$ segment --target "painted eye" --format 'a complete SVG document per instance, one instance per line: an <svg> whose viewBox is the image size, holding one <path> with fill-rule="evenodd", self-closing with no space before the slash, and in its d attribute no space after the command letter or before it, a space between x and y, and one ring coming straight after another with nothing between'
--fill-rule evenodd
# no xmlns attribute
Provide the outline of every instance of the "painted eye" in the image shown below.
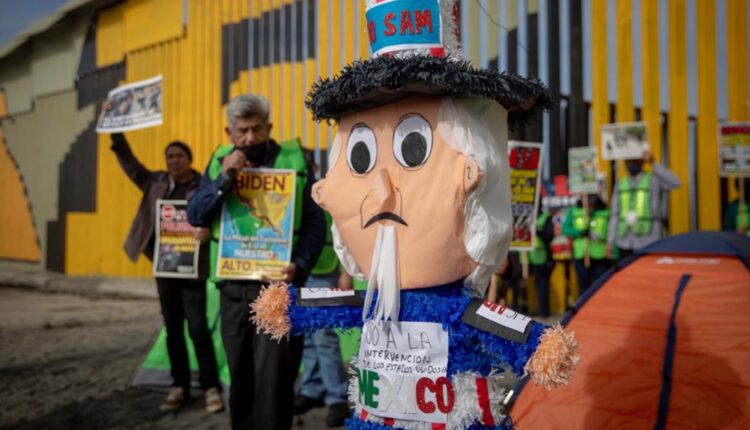
<svg viewBox="0 0 750 430"><path fill-rule="evenodd" d="M397 126L394 132L393 146L394 154L397 161L403 166L407 168L412 168L420 166L426 162L430 155L432 147L432 126L422 117L416 114L404 118Z"/></svg>
<svg viewBox="0 0 750 430"><path fill-rule="evenodd" d="M361 124L355 126L350 133L347 143L347 160L350 170L358 174L365 174L371 171L375 164L377 157L377 147L375 135L371 129L365 125Z"/></svg>

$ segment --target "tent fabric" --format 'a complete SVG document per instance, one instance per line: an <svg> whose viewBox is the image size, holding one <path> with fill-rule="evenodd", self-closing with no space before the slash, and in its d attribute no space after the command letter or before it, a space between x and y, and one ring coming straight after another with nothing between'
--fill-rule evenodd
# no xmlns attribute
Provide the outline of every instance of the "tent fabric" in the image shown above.
<svg viewBox="0 0 750 430"><path fill-rule="evenodd" d="M577 304L577 312L568 318L567 328L575 333L580 344L581 364L569 386L549 391L529 383L521 390L511 412L520 429L606 429L660 428L673 429L750 428L750 296L750 271L741 258L750 247L750 239L739 237L722 242L722 234L697 234L704 247L702 251L682 252L700 248L696 243L686 244L684 237L671 238L649 247L618 270L614 270ZM729 252L708 248L727 242L735 248ZM660 403L662 404L663 426L658 426Z"/></svg>
<svg viewBox="0 0 750 430"><path fill-rule="evenodd" d="M705 254L734 256L746 260L750 255L750 238L729 232L706 232L696 232L669 237L654 243L638 251L638 255L659 253L676 254Z"/></svg>

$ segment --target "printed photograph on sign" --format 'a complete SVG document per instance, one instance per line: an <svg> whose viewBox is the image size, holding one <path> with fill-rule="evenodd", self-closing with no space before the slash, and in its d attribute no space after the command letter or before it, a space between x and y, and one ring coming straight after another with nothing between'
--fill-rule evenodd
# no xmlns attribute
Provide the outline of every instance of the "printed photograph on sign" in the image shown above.
<svg viewBox="0 0 750 430"><path fill-rule="evenodd" d="M597 153L595 147L579 147L577 148L570 148L568 153L569 163L569 188L571 193L576 194L595 194L599 191L599 186L597 174Z"/></svg>
<svg viewBox="0 0 750 430"><path fill-rule="evenodd" d="M541 175L541 169L543 161L543 144L517 141L508 141L511 189L511 201L513 217L513 232L510 250L531 250L536 233L535 227L538 207Z"/></svg>
<svg viewBox="0 0 750 430"><path fill-rule="evenodd" d="M647 128L645 122L635 122L631 123L619 123L602 125L601 130L601 151L603 160L617 160L638 159L642 158L643 152L649 148L647 137Z"/></svg>
<svg viewBox="0 0 750 430"><path fill-rule="evenodd" d="M358 404L369 413L382 418L413 420L436 423L446 423L448 413L453 407L453 390L447 376L448 354L448 334L439 323L413 322L367 321L363 326L359 354L357 358L356 373L359 390Z"/></svg>
<svg viewBox="0 0 750 430"><path fill-rule="evenodd" d="M108 93L107 102L111 108L102 113L96 128L96 133L112 133L129 131L161 125L163 121L162 103L163 95L162 75L157 77L129 84L112 90Z"/></svg>
<svg viewBox="0 0 750 430"><path fill-rule="evenodd" d="M719 134L719 165L720 175L724 177L750 177L750 122L731 122L720 124L718 128Z"/></svg>
<svg viewBox="0 0 750 430"><path fill-rule="evenodd" d="M225 198L221 218L217 271L216 276L225 279L248 279L261 280L265 276L271 279L283 279L282 269L288 265L291 259L294 224L295 196L295 184L296 172L292 170L262 169L246 169L235 177L235 192Z"/></svg>
<svg viewBox="0 0 750 430"><path fill-rule="evenodd" d="M153 272L155 277L172 278L198 278L199 274L198 260L200 246L193 234L196 229L187 222L187 200L163 200L159 199L156 203L155 222L155 240L153 264Z"/></svg>

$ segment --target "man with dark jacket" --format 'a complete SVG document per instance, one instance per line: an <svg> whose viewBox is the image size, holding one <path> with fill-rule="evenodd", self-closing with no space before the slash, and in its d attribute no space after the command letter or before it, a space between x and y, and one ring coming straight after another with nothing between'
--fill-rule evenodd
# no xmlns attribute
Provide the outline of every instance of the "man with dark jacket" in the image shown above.
<svg viewBox="0 0 750 430"><path fill-rule="evenodd" d="M193 342L200 370L200 381L205 394L206 411L213 413L223 410L224 406L213 344L208 327L206 313L205 264L208 259L207 249L198 254L205 263L198 266L205 266L199 280L156 277L161 308L167 335L167 346L173 385L160 409L164 411L175 411L188 400L191 381L188 353L184 337L184 320L188 320L188 331ZM135 263L141 253L152 261L155 247L155 207L158 199L169 199L184 200L190 196L200 181L200 174L191 168L192 155L189 147L184 142L174 141L167 145L165 152L167 171L152 171L143 166L135 156L122 133L111 134L112 148L124 172L144 194L124 246L128 257ZM198 240L205 241L208 237L207 229L196 229L195 235Z"/></svg>
<svg viewBox="0 0 750 430"><path fill-rule="evenodd" d="M220 146L214 153L198 188L188 203L188 219L193 226L211 227L211 247L218 251L219 221L225 196L234 192L234 176L245 167L256 167L297 170L295 192L294 239L291 262L283 271L286 282L301 286L305 284L308 274L319 257L325 241L325 219L322 211L311 198L311 188L315 177L297 141L278 143L269 138L272 125L269 121L270 105L264 97L252 95L242 95L231 100L227 108L227 126L225 130L232 144ZM216 279L220 295L222 336L231 375L230 398L230 414L233 429L289 429L292 422L293 386L301 358L302 338L293 338L276 342L267 335L256 333L256 327L249 320L249 306L258 295L263 285L260 281L233 281ZM250 217L249 213L233 215L235 222L244 222L239 217Z"/></svg>

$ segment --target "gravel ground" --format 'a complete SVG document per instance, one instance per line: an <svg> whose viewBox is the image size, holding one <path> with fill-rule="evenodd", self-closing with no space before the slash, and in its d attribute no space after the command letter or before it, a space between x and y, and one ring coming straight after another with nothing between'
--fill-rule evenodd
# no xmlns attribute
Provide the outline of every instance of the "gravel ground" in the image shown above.
<svg viewBox="0 0 750 430"><path fill-rule="evenodd" d="M0 286L0 429L225 429L229 427L227 413L210 415L204 412L201 401L194 401L176 414L164 414L157 409L164 395L128 386L154 339L161 324L157 300L113 298L93 295L70 295ZM325 429L325 409L317 409L295 419L295 428Z"/></svg>

